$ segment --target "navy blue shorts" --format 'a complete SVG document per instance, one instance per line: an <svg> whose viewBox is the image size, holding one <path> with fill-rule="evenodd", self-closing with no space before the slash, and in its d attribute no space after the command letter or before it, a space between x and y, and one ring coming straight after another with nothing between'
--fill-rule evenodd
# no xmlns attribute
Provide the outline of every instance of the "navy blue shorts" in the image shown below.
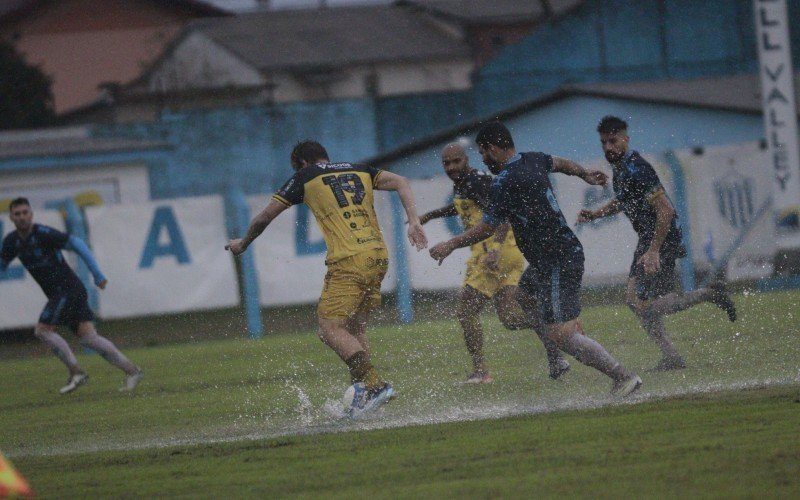
<svg viewBox="0 0 800 500"><path fill-rule="evenodd" d="M640 239L636 249L630 271L629 276L635 280L636 294L640 300L647 300L663 296L674 291L676 282L676 260L686 255L685 249L680 245L675 246L665 245L659 254L660 258L660 270L652 274L646 274L642 265L636 263L646 253L650 245L649 241L644 241Z"/></svg>
<svg viewBox="0 0 800 500"><path fill-rule="evenodd" d="M545 324L556 324L568 322L579 317L581 311L580 298L580 291L584 268L584 258L581 253L572 258L550 263L539 263L528 267L523 274L519 282L519 286L522 290L536 298L539 306L542 319Z"/></svg>
<svg viewBox="0 0 800 500"><path fill-rule="evenodd" d="M94 316L89 306L87 294L85 289L73 289L50 297L39 318L39 323L50 325L59 325L68 327L76 334L80 323L93 320Z"/></svg>

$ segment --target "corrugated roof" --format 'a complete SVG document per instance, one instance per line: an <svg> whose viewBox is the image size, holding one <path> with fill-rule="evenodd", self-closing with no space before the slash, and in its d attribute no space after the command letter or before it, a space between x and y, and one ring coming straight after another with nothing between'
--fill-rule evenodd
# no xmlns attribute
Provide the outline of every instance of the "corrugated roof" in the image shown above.
<svg viewBox="0 0 800 500"><path fill-rule="evenodd" d="M466 24L476 24L493 23L508 24L537 21L549 15L557 16L565 13L581 4L584 0L529 0L525 1L517 0L397 0L396 5L414 7L450 18Z"/></svg>
<svg viewBox="0 0 800 500"><path fill-rule="evenodd" d="M169 143L154 141L120 138L105 138L91 137L87 129L83 127L8 132L0 133L0 161L21 158L54 157L121 152L144 151L170 148Z"/></svg>
<svg viewBox="0 0 800 500"><path fill-rule="evenodd" d="M334 68L338 66L390 61L426 60L469 56L469 50L466 44L412 12L387 6L365 6L359 7L282 11L248 14L230 18L197 21L189 29L199 29L213 40L260 70Z"/></svg>
<svg viewBox="0 0 800 500"><path fill-rule="evenodd" d="M685 80L647 81L624 83L580 84L566 87L576 92L657 102L752 112L761 112L761 92L758 74L741 75ZM798 102L800 102L799 86L795 85ZM795 76L795 82L800 81L800 71Z"/></svg>

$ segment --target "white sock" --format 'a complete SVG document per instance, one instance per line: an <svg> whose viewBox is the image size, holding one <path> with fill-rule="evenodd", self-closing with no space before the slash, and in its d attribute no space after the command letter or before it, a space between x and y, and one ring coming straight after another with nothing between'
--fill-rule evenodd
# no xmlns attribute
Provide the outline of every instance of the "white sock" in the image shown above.
<svg viewBox="0 0 800 500"><path fill-rule="evenodd" d="M36 331L35 336L45 343L58 358L67 366L71 373L79 372L81 371L76 358L73 352L66 341L57 333L53 331Z"/></svg>
<svg viewBox="0 0 800 500"><path fill-rule="evenodd" d="M562 349L580 362L598 370L615 380L623 378L625 374L625 370L599 343L584 335L575 332L562 344Z"/></svg>
<svg viewBox="0 0 800 500"><path fill-rule="evenodd" d="M126 372L127 374L131 374L139 370L134 364L129 361L121 351L119 351L113 343L107 339L97 334L83 335L79 341L82 346L95 350L105 359L110 363Z"/></svg>

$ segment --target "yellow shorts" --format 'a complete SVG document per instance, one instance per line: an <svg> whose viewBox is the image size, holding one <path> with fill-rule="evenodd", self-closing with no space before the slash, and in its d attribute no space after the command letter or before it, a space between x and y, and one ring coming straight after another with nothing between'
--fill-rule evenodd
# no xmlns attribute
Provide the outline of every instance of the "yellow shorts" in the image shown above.
<svg viewBox="0 0 800 500"><path fill-rule="evenodd" d="M464 285L471 287L487 297L491 298L504 286L517 286L525 267L525 259L515 244L505 244L500 247L499 269L495 271L489 269L484 262L487 252L482 251L473 253L467 263Z"/></svg>
<svg viewBox="0 0 800 500"><path fill-rule="evenodd" d="M318 305L317 313L319 318L326 319L347 319L361 312L368 312L380 306L381 302L380 290L382 281L388 269L388 252L384 249L374 249L344 258L328 265L328 270L324 280L324 285Z"/></svg>

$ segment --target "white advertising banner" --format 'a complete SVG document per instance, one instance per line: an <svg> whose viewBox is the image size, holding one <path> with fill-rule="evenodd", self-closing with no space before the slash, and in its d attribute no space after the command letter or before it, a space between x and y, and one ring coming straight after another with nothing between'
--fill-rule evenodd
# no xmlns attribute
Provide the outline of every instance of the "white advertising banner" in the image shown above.
<svg viewBox="0 0 800 500"><path fill-rule="evenodd" d="M240 302L235 268L231 255L223 249L227 238L222 197L213 196L129 205L116 205L87 208L86 215L93 249L97 260L109 281L107 289L99 292L99 314L106 319L236 306Z"/></svg>
<svg viewBox="0 0 800 500"><path fill-rule="evenodd" d="M789 31L789 18L785 0L753 0L756 29L763 112L769 156L765 159L770 167L773 187L774 213L779 248L800 248L800 228L796 220L800 213L800 151L798 147L798 130Z"/></svg>
<svg viewBox="0 0 800 500"><path fill-rule="evenodd" d="M771 219L770 198L773 188L770 173L769 152L756 143L743 144L705 149L701 154L680 151L677 155L687 175L687 195L691 217L692 243L695 264L698 269L710 269L729 257L726 267L728 280L765 278L771 275L773 270L773 256L777 249L776 240L776 229ZM737 243L736 251L731 252Z"/></svg>
<svg viewBox="0 0 800 500"><path fill-rule="evenodd" d="M313 215L306 205L302 204L288 209L275 219L265 231L251 246L250 251L255 251L255 264L258 275L261 305L268 306L316 302L320 295L327 268L325 264L326 248L324 239ZM396 283L396 258L392 236L392 223L389 193L375 192L375 207L379 221L390 255L390 267L382 285L382 292L392 291ZM269 202L271 194L248 198L251 218L263 210Z"/></svg>
<svg viewBox="0 0 800 500"><path fill-rule="evenodd" d="M18 259L14 259L4 274L0 276L0 329L31 327L35 325L47 299L39 286L24 268ZM34 210L34 223L50 226L61 231L65 231L64 220L57 210ZM0 232L3 238L15 229L6 212L0 222ZM64 251L65 257L69 257L69 252ZM72 264L73 260L68 258L68 262Z"/></svg>
<svg viewBox="0 0 800 500"><path fill-rule="evenodd" d="M465 265L470 253L468 248L456 250L439 267L438 262L430 257L428 250L418 252L406 241L406 250L409 261L410 276L412 288L416 290L432 290L458 288L462 285L464 279ZM443 175L431 179L421 180L415 180L410 182L417 206L418 215L421 215L429 211L440 208L452 203L453 185L451 180ZM458 217L435 219L424 226L430 247L440 242L445 241L461 231L461 227Z"/></svg>

